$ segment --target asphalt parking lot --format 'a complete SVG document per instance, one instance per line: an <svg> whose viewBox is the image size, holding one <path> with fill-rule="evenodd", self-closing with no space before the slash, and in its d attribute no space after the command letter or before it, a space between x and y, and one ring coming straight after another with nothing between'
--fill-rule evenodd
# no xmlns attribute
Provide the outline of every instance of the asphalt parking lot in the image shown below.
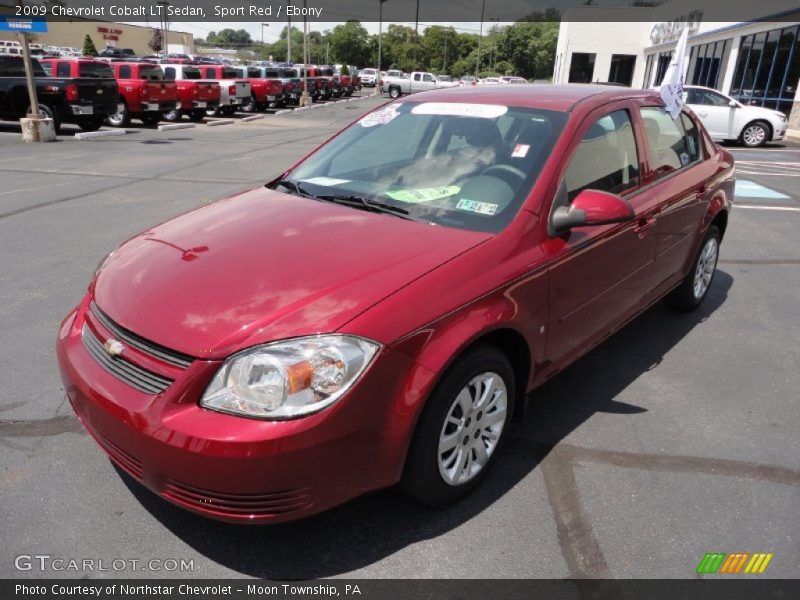
<svg viewBox="0 0 800 600"><path fill-rule="evenodd" d="M195 516L162 501L116 470L78 424L64 398L53 351L58 323L82 296L97 262L123 239L171 217L271 179L347 123L385 100L370 98L222 126L165 131L133 127L130 135L78 142L67 129L56 144L22 145L17 124L0 124L0 367L3 384L0 399L0 577L87 576L263 577L268 578L357 577L450 578L596 577L691 578L706 552L772 552L774 556L764 577L800 577L800 460L798 394L800 384L800 145L780 142L755 151L732 148L738 160L739 187L714 284L703 307L687 316L658 305L536 392L523 422L514 426L503 456L480 489L459 505L443 510L427 509L394 489L376 493L302 522L258 528L225 525ZM15 556L35 554L78 559L192 559L194 571L59 572L15 570Z"/></svg>

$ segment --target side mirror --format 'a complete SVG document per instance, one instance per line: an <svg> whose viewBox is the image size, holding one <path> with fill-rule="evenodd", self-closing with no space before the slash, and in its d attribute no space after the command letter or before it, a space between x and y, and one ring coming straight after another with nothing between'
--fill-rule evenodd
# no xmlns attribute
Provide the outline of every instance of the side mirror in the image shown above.
<svg viewBox="0 0 800 600"><path fill-rule="evenodd" d="M634 212L630 205L618 195L596 190L587 189L579 193L569 206L561 205L554 209L551 215L550 228L551 234L560 235L575 227L600 225L624 222L634 218Z"/></svg>
<svg viewBox="0 0 800 600"><path fill-rule="evenodd" d="M739 108L740 105L739 104L736 100L731 99L728 104L730 108Z"/></svg>

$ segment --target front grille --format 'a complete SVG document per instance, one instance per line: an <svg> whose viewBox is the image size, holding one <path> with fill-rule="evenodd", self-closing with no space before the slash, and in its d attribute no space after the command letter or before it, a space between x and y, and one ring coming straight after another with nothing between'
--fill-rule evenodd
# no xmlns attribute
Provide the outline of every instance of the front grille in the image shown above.
<svg viewBox="0 0 800 600"><path fill-rule="evenodd" d="M91 302L90 309L93 316L117 339L142 352L169 364L185 369L189 367L194 359L190 356L182 354L149 341L121 327L115 323L99 309L95 302Z"/></svg>
<svg viewBox="0 0 800 600"><path fill-rule="evenodd" d="M115 376L132 387L147 394L156 394L164 392L172 384L173 380L154 373L130 362L121 357L113 357L107 353L102 343L85 323L82 332L82 339L85 347L98 363Z"/></svg>
<svg viewBox="0 0 800 600"><path fill-rule="evenodd" d="M314 503L310 488L259 494L238 494L217 492L198 488L170 479L165 484L162 490L163 495L173 500L187 504L202 510L214 512L230 516L260 517L293 512L310 507Z"/></svg>

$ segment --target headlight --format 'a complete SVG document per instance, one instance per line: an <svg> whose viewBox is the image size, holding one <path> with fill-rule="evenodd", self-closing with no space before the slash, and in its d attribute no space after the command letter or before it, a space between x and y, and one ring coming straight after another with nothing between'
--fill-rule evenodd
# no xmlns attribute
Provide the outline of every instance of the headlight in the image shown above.
<svg viewBox="0 0 800 600"><path fill-rule="evenodd" d="M246 350L229 358L216 374L200 401L201 406L214 410L243 416L266 419L290 419L316 412L333 404L356 382L380 349L380 344L357 337L342 335L322 335L295 339L272 343Z"/></svg>

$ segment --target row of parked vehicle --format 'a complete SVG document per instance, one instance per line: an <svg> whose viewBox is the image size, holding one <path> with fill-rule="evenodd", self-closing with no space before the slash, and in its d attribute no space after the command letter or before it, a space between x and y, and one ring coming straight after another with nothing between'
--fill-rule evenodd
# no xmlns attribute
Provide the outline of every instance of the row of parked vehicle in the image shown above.
<svg viewBox="0 0 800 600"><path fill-rule="evenodd" d="M207 116L228 115L238 111L255 112L268 108L298 105L304 88L304 77L308 84L309 95L314 102L353 94L361 86L357 75L337 74L332 67L312 65L272 66L231 66L223 64L189 64L184 61L166 59L160 62L144 60L102 60L89 57L63 57L33 60L41 112L53 119L57 132L63 123L72 123L87 131L96 130L105 123L115 127L126 127L134 118L150 126L162 120L177 121L185 116L194 121L200 121ZM0 55L0 119L20 119L30 111L23 61L19 56Z"/></svg>

